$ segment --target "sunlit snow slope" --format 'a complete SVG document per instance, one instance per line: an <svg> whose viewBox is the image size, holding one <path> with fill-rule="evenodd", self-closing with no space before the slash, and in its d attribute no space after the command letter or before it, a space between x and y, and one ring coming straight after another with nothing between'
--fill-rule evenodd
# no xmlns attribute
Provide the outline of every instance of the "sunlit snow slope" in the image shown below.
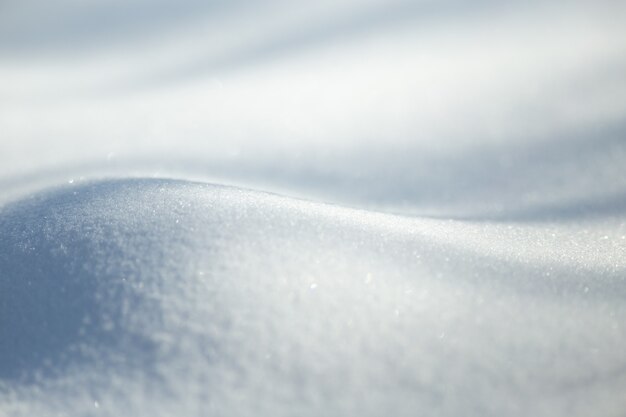
<svg viewBox="0 0 626 417"><path fill-rule="evenodd" d="M546 242L530 229L406 218L334 207L240 189L180 181L156 180L122 180L64 187L6 207L0 214L0 390L0 409L6 415L366 415L504 415L619 415L626 406L626 350L626 304L624 230L603 237L568 231L565 246L556 238Z"/></svg>

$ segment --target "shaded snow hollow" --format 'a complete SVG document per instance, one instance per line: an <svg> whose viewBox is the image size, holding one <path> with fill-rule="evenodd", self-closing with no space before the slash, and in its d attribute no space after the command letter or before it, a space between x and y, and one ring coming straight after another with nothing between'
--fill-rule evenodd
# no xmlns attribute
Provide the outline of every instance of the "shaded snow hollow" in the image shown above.
<svg viewBox="0 0 626 417"><path fill-rule="evenodd" d="M529 415L620 415L626 408L626 312L625 253L622 229L598 238L577 227L548 232L530 227L402 217L320 204L236 188L174 180L134 179L65 186L3 207L0 212L0 416L148 416L255 415L289 416L404 415L474 416ZM545 236L562 233L554 242Z"/></svg>

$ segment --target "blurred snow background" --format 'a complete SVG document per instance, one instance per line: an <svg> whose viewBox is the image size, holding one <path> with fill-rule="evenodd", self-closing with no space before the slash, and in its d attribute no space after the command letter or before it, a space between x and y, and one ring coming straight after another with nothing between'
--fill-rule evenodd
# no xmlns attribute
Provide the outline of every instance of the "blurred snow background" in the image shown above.
<svg viewBox="0 0 626 417"><path fill-rule="evenodd" d="M624 209L626 192L624 124L626 108L626 6L621 2L491 2L427 1L213 2L190 1L124 2L114 1L33 1L3 2L0 16L0 181L6 192L41 179L57 181L81 175L161 175L209 179L356 206L420 214L474 218L559 216L575 207L609 212Z"/></svg>
<svg viewBox="0 0 626 417"><path fill-rule="evenodd" d="M320 1L316 2L200 1L21 1L0 3L0 415L368 415L623 415L626 385L626 137L626 3L617 1ZM241 186L246 190L172 181L127 178L172 178Z"/></svg>

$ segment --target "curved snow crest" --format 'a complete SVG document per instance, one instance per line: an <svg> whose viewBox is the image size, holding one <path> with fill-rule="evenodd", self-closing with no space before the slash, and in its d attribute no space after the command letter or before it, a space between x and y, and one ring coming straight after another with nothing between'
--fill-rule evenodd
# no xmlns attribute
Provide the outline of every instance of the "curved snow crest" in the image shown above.
<svg viewBox="0 0 626 417"><path fill-rule="evenodd" d="M294 415L412 415L430 413L441 415L526 415L619 414L626 405L622 394L626 387L624 249L620 232L586 246L543 242L541 251L525 250L539 235L529 227L517 231L493 226L400 217L340 208L252 191L183 181L135 179L110 181L62 188L2 208L0 219L0 415Z"/></svg>

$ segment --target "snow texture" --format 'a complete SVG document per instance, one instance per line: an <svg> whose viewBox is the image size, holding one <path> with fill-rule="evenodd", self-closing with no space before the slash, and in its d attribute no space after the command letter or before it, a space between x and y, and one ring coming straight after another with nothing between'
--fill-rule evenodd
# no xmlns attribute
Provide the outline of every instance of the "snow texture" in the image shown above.
<svg viewBox="0 0 626 417"><path fill-rule="evenodd" d="M618 2L480 2L383 0L299 2L101 1L88 2L24 0L1 6L0 24L0 417L122 416L623 416L626 412L626 29L626 7Z"/></svg>
<svg viewBox="0 0 626 417"><path fill-rule="evenodd" d="M454 244L471 238L471 225L437 220L420 220L339 208L233 188L168 180L120 180L62 188L5 208L0 219L2 284L0 366L4 388L8 391L3 407L9 415L103 414L108 415L251 415L255 413L277 415L416 415L588 414L619 415L626 405L624 390L626 291L623 281L625 251L606 245L603 251L594 244L579 249L572 265L540 259L528 264L491 251ZM484 230L483 237L502 246L516 238L516 231ZM543 250L562 251L558 243Z"/></svg>

